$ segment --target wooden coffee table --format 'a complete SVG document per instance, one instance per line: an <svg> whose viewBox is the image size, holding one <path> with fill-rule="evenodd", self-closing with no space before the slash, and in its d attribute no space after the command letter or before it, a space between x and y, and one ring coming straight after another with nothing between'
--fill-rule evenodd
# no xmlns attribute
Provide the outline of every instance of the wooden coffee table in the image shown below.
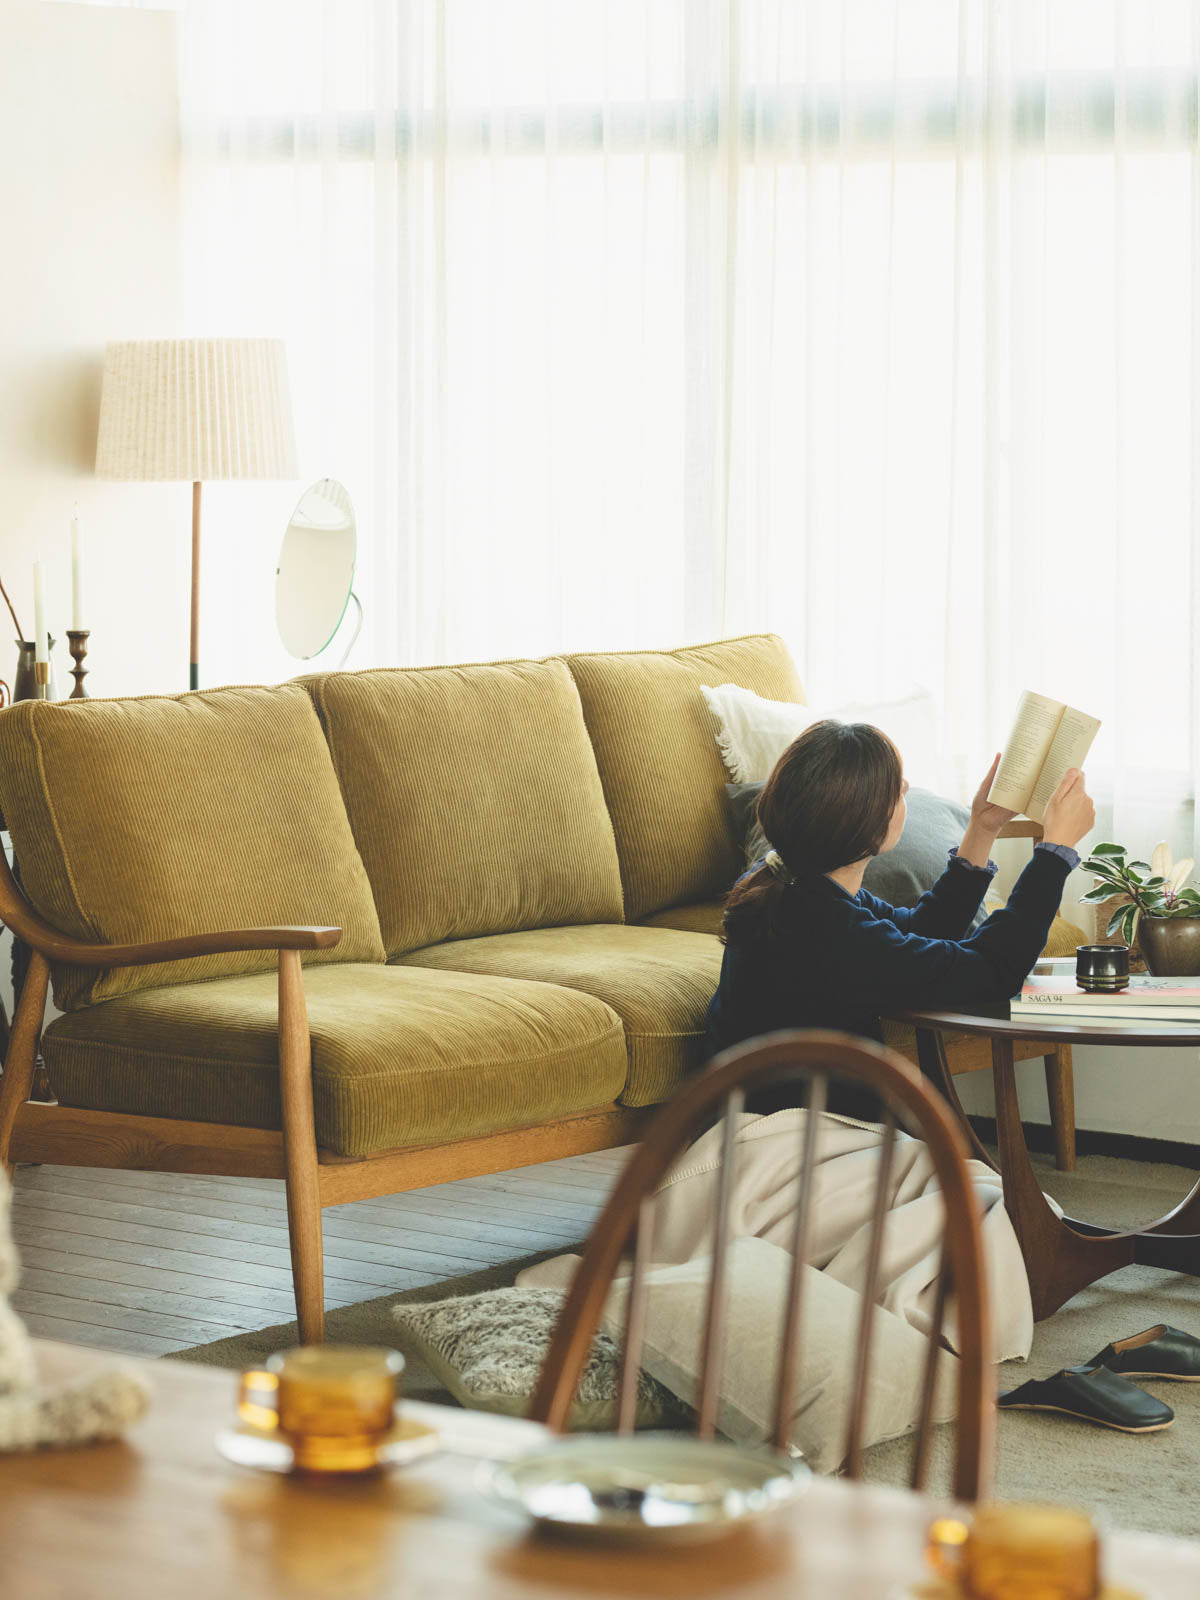
<svg viewBox="0 0 1200 1600"><path fill-rule="evenodd" d="M905 1581L922 1577L925 1529L946 1503L901 1491L818 1478L795 1503L715 1544L639 1550L580 1545L536 1536L522 1518L491 1502L479 1484L481 1460L516 1453L545 1436L529 1422L413 1403L412 1412L442 1429L446 1450L389 1474L355 1482L285 1478L231 1466L214 1451L214 1432L232 1418L236 1381L233 1373L182 1363L136 1362L157 1391L152 1411L122 1442L0 1458L0 1594L13 1600L398 1600L648 1600L685 1595L724 1600L871 1600L906 1594ZM1158 1600L1193 1600L1200 1591L1200 1546L1190 1541L1118 1533L1104 1536L1108 1577ZM39 1343L39 1354L63 1371L96 1353Z"/></svg>
<svg viewBox="0 0 1200 1600"><path fill-rule="evenodd" d="M1029 1278L1035 1318L1046 1318L1085 1286L1129 1264L1140 1263L1200 1275L1200 1180L1175 1209L1151 1224L1126 1232L1058 1215L1045 1198L1032 1165L1019 1110L1014 1067L1014 1042L1028 1040L1044 1043L1047 1049L1069 1044L1126 1047L1200 1047L1200 1026L1126 1019L1010 1019L1008 1005L968 1013L926 1010L897 1013L893 1019L915 1027L921 1068L960 1115L973 1155L996 1168L1002 1176L1005 1204L1021 1246ZM969 1126L947 1064L943 1034L966 1033L986 1036L991 1040L999 1160L995 1162Z"/></svg>

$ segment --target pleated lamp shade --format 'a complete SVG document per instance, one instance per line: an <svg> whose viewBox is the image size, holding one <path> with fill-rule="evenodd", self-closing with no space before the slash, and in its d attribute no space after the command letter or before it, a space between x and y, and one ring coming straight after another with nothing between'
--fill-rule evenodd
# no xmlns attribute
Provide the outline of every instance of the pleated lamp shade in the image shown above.
<svg viewBox="0 0 1200 1600"><path fill-rule="evenodd" d="M95 472L99 478L119 480L200 482L235 479L284 479L298 476L284 343L271 339L117 341L108 345L104 369Z"/></svg>

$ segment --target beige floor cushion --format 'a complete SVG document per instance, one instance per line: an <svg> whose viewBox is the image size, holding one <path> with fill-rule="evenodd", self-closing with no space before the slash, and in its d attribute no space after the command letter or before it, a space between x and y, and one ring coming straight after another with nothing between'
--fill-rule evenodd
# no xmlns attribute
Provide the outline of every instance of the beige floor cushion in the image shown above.
<svg viewBox="0 0 1200 1600"><path fill-rule="evenodd" d="M734 1240L729 1250L725 1337L716 1419L719 1430L734 1442L752 1447L765 1443L772 1431L779 1357L793 1257L785 1250L761 1238L745 1237ZM856 1290L806 1265L800 1343L795 1369L789 1440L818 1472L835 1473L842 1462L854 1389L857 1328L862 1302ZM711 1263L704 1258L649 1270L642 1368L687 1405L697 1404ZM918 1422L928 1338L900 1317L876 1307L864 1419L863 1444L872 1444L910 1432ZM934 1421L946 1421L955 1414L958 1359L947 1353L941 1358L933 1412ZM628 1279L616 1281L606 1302L601 1326L618 1338L624 1325Z"/></svg>
<svg viewBox="0 0 1200 1600"><path fill-rule="evenodd" d="M591 996L549 984L400 967L347 965L309 969L305 977L312 1045L317 1144L342 1156L363 1156L379 1150L451 1141L521 1127L613 1103L626 1082L626 1050L619 1016ZM51 1084L63 1105L265 1128L280 1127L276 1019L276 977L265 974L142 992L59 1018L48 1028L42 1046Z"/></svg>
<svg viewBox="0 0 1200 1600"><path fill-rule="evenodd" d="M527 978L580 991L604 1001L624 1022L629 1050L628 1079L619 1097L625 1105L640 1106L663 1101L702 1063L706 1007L717 985L722 947L706 935L612 923L565 928L549 928L482 939L453 941L399 958L404 965Z"/></svg>
<svg viewBox="0 0 1200 1600"><path fill-rule="evenodd" d="M384 961L378 917L322 731L307 693L292 684L269 688L225 688L173 697L22 703L0 712L0 801L31 902L54 927L84 941L111 943L149 942L195 933L287 924L337 925L344 931L338 946L306 955L306 963ZM60 965L54 968L55 998L61 1010L137 990L265 970L277 964L273 951L243 951L187 961L101 971Z"/></svg>

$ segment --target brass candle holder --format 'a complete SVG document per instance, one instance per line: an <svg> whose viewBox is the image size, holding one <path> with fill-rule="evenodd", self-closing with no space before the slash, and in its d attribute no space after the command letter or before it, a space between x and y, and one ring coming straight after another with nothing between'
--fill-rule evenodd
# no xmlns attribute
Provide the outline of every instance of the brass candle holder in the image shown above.
<svg viewBox="0 0 1200 1600"><path fill-rule="evenodd" d="M90 630L82 630L68 629L67 634L69 651L75 663L70 672L76 682L69 699L87 698L88 694L84 687L83 680L88 670L84 664L87 653L87 642L90 636Z"/></svg>
<svg viewBox="0 0 1200 1600"><path fill-rule="evenodd" d="M49 661L35 661L34 666L35 698L42 700L48 699L49 671Z"/></svg>

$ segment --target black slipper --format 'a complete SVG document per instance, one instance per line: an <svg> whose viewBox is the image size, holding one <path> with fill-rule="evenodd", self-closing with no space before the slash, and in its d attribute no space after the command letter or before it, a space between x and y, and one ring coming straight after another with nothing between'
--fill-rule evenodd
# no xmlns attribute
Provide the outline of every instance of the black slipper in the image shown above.
<svg viewBox="0 0 1200 1600"><path fill-rule="evenodd" d="M1088 1364L1064 1369L1046 1380L1032 1380L998 1397L998 1407L1008 1410L1023 1409L1054 1411L1129 1433L1145 1433L1168 1428L1174 1419L1173 1410L1105 1366Z"/></svg>
<svg viewBox="0 0 1200 1600"><path fill-rule="evenodd" d="M1153 1378L1191 1382L1200 1381L1200 1340L1183 1331L1165 1324L1159 1324L1138 1334L1113 1342L1097 1355L1089 1365L1101 1365L1127 1378Z"/></svg>

